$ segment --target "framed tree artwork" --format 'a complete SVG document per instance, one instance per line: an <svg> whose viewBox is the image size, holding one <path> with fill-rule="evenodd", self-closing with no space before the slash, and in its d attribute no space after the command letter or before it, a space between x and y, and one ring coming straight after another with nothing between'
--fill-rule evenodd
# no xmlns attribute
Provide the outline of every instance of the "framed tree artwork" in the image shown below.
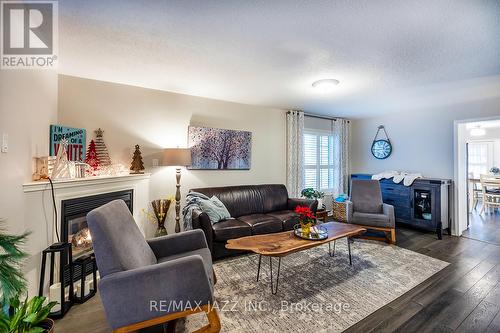
<svg viewBox="0 0 500 333"><path fill-rule="evenodd" d="M190 126L188 130L188 141L192 156L192 163L189 169L206 170L249 170L251 166L251 145L252 133L247 131L243 131L224 129Z"/></svg>

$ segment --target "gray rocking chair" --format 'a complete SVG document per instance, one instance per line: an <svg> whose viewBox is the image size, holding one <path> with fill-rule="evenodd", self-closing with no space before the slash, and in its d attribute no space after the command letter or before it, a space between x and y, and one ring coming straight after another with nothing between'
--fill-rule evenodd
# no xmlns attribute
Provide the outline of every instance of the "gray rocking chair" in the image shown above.
<svg viewBox="0 0 500 333"><path fill-rule="evenodd" d="M213 303L213 286L215 279L212 267L211 255L202 230L195 230L161 237L146 241L141 233L125 203L121 200L116 200L92 211L86 216L92 237L94 250L101 279L99 285L100 293L108 321L114 332L129 332L151 326L160 324L199 312L205 312L210 323L197 332L220 332L220 322L216 310L209 305Z"/></svg>

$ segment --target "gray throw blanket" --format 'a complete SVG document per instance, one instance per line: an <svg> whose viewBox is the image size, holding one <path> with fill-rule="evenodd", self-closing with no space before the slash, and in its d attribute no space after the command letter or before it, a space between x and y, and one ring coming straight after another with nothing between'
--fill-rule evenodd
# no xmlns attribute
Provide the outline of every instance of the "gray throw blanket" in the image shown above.
<svg viewBox="0 0 500 333"><path fill-rule="evenodd" d="M202 210L201 209L199 205L199 201L202 200L209 200L210 198L205 195L201 193L195 192L191 192L187 194L186 199L186 206L183 208L182 215L183 213L184 230L191 230L193 229L192 222L192 214L193 210L198 209Z"/></svg>

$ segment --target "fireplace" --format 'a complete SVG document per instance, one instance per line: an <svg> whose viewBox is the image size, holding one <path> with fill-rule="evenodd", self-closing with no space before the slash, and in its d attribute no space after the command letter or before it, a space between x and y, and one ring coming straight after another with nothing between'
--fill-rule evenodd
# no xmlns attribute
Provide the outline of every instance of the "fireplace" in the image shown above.
<svg viewBox="0 0 500 333"><path fill-rule="evenodd" d="M89 231L86 219L87 213L94 209L114 200L121 199L126 203L131 213L133 212L133 189L121 191L63 200L61 204L61 240L72 244L72 254L74 259L93 252L91 235Z"/></svg>

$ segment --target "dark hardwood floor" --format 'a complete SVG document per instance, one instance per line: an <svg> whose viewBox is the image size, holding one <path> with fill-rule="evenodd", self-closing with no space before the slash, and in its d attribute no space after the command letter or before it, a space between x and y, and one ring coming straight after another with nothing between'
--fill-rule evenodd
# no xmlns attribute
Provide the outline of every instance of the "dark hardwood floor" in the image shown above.
<svg viewBox="0 0 500 333"><path fill-rule="evenodd" d="M474 208L469 216L469 229L465 230L462 235L465 237L488 242L498 245L500 245L500 210L498 209L484 212L483 214L479 214L481 206L480 203L475 211Z"/></svg>
<svg viewBox="0 0 500 333"><path fill-rule="evenodd" d="M449 262L449 266L397 299L372 314L346 331L349 332L500 332L500 246L463 237L444 236L442 241L437 240L433 234L420 234L414 230L400 229L398 233L398 246Z"/></svg>
<svg viewBox="0 0 500 333"><path fill-rule="evenodd" d="M407 229L399 229L397 234L398 238L398 246L449 262L449 266L400 297L348 329L348 332L500 332L500 246L490 243L462 237L444 236L440 242L434 234ZM87 332L102 333L111 331L106 322L104 312L98 297L95 297L85 304L74 306L64 319L57 322L56 326L57 332L65 332L80 333Z"/></svg>

